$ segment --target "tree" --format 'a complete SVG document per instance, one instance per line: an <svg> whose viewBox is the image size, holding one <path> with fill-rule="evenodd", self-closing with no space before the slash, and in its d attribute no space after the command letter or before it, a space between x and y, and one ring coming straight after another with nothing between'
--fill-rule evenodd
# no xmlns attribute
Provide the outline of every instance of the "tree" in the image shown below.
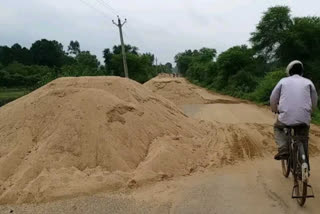
<svg viewBox="0 0 320 214"><path fill-rule="evenodd" d="M11 48L6 46L0 46L0 62L7 66L8 65L14 62L18 62L26 65L30 65L33 64L32 56L30 52L27 48L23 47L23 49L20 44L16 43Z"/></svg>
<svg viewBox="0 0 320 214"><path fill-rule="evenodd" d="M0 46L0 62L4 65L6 66L14 61L14 57L12 53L11 48L10 48L7 46Z"/></svg>
<svg viewBox="0 0 320 214"><path fill-rule="evenodd" d="M104 61L106 68L107 70L110 65L113 53L112 54L109 48L108 48L104 50L103 53Z"/></svg>
<svg viewBox="0 0 320 214"><path fill-rule="evenodd" d="M65 52L63 50L63 45L55 40L51 41L44 39L40 40L39 40L32 44L30 50L33 58L33 62L38 65L43 65L51 67L61 67L63 64L63 60L65 56Z"/></svg>
<svg viewBox="0 0 320 214"><path fill-rule="evenodd" d="M207 48L203 48L201 49L200 49L198 54L199 58L199 61L204 62L208 62L213 61L213 60L216 56L217 51L215 49Z"/></svg>
<svg viewBox="0 0 320 214"><path fill-rule="evenodd" d="M95 55L93 55L88 51L82 51L75 58L77 63L82 65L83 66L90 68L95 69L97 70L100 64L100 63Z"/></svg>
<svg viewBox="0 0 320 214"><path fill-rule="evenodd" d="M172 64L169 62L168 62L164 65L170 70L174 69L173 68Z"/></svg>
<svg viewBox="0 0 320 214"><path fill-rule="evenodd" d="M81 52L80 45L81 44L77 41L70 41L70 43L68 47L68 53L76 56L77 55Z"/></svg>
<svg viewBox="0 0 320 214"><path fill-rule="evenodd" d="M180 74L184 75L186 74L190 66L194 63L208 63L213 61L216 56L216 51L215 49L207 48L202 48L199 50L186 50L186 51L182 53L178 53L175 57L175 61L177 64L178 69Z"/></svg>
<svg viewBox="0 0 320 214"><path fill-rule="evenodd" d="M310 59L317 58L320 54L320 17L303 17L301 18L294 18L294 24L290 27L283 42L280 46L278 51L281 62L285 64L292 60L298 59L302 61L309 61Z"/></svg>
<svg viewBox="0 0 320 214"><path fill-rule="evenodd" d="M293 18L294 22L287 33L284 41L279 48L278 53L281 65L286 66L290 61L298 59L304 63L305 67L305 75L309 78L313 80L318 87L320 87L319 63L320 49L320 17L300 17L298 18Z"/></svg>
<svg viewBox="0 0 320 214"><path fill-rule="evenodd" d="M272 7L267 10L264 14L261 20L257 26L256 31L251 34L250 40L253 45L254 50L257 51L257 54L262 56L266 58L266 59L270 61L274 60L278 57L276 53L278 48L283 42L285 38L287 30L291 27L292 23L290 13L290 9L286 6L278 6L276 7Z"/></svg>
<svg viewBox="0 0 320 214"><path fill-rule="evenodd" d="M248 48L245 44L241 46L237 46L233 47L222 53L221 53L217 59L218 75L217 88L220 89L226 88L231 82L229 82L230 78L235 75L240 71L250 73L256 72L252 69L252 66L255 62L254 54L255 54L253 50ZM244 75L240 76L244 78Z"/></svg>
<svg viewBox="0 0 320 214"><path fill-rule="evenodd" d="M126 45L127 58L127 62L129 70L129 77L134 80L139 81L137 82L143 83L147 81L156 75L156 70L153 64L155 58L153 54L149 53L145 53L141 54L138 52L138 48L130 45ZM124 77L123 63L122 58L121 46L114 46L112 52L108 48L103 51L103 55L106 68L108 74L111 75L120 76Z"/></svg>
<svg viewBox="0 0 320 214"><path fill-rule="evenodd" d="M75 64L65 65L61 67L61 72L60 76L76 76L74 77L83 76L92 76L103 75L105 74L105 70L100 68L100 63L95 55L93 55L88 51L81 51L75 58Z"/></svg>
<svg viewBox="0 0 320 214"><path fill-rule="evenodd" d="M134 46L129 45L125 45L125 51L126 53L130 53L136 55L138 55L138 48ZM121 45L116 45L118 46L114 46L113 49L113 54L122 54L122 50L121 47L122 49Z"/></svg>
<svg viewBox="0 0 320 214"><path fill-rule="evenodd" d="M16 61L25 65L29 65L33 64L32 56L30 50L24 47L23 48L17 43L11 47L11 50L13 55L14 61Z"/></svg>
<svg viewBox="0 0 320 214"><path fill-rule="evenodd" d="M180 74L185 75L189 67L192 63L193 59L193 52L190 50L186 50L186 51L182 53L178 53L175 57L175 62L176 62L179 73L182 73Z"/></svg>

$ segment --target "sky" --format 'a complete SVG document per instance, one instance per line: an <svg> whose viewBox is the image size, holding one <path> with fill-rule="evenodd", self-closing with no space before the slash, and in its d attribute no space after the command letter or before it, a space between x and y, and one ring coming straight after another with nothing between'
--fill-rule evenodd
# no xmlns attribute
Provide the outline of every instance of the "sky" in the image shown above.
<svg viewBox="0 0 320 214"><path fill-rule="evenodd" d="M6 45L10 46L17 43L29 48L34 41L44 38L61 42L66 49L71 40L79 40L82 50L87 50L96 55L102 61L102 51L106 48L111 48L115 45L120 43L119 32L116 26L112 24L112 19L116 19L116 14L123 18L127 18L128 22L123 27L125 43L137 46L141 52L152 52L157 58L159 63L174 62L174 55L187 49L199 49L203 47L214 48L220 53L235 45L249 44L250 33L254 31L262 15L269 7L279 5L288 5L292 11L292 16L320 16L320 0L314 0L157 0L37 0L0 0L0 45Z"/></svg>

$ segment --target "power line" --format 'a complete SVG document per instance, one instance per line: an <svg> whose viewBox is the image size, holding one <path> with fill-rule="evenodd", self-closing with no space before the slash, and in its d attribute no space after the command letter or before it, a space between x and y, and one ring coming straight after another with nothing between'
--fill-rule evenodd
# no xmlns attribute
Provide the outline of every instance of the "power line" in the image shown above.
<svg viewBox="0 0 320 214"><path fill-rule="evenodd" d="M108 14L104 13L103 11L99 10L87 2L83 0L78 0L80 1L92 9L98 12L102 15L108 18L108 19L111 18L112 20L112 17Z"/></svg>
<svg viewBox="0 0 320 214"><path fill-rule="evenodd" d="M108 10L109 8L110 10L113 14L117 16L118 15L120 15L117 10L114 9L107 1L101 0L96 0L102 5L107 6Z"/></svg>
<svg viewBox="0 0 320 214"><path fill-rule="evenodd" d="M95 7L90 4L84 0L78 0L80 1L87 6L96 11L101 15L109 19L113 19L110 15L100 10L99 10ZM105 0L97 0L97 1L100 5L104 5L108 7L111 11L111 12L117 16L118 16L119 13ZM133 39L133 38L128 36L124 31L123 33L127 38L133 42L132 39L135 40L135 42L139 43L143 43L139 38L140 42L136 40L138 39L136 38ZM128 26L131 30L130 31L134 33L135 31L132 27ZM150 47L148 47L144 42L144 46L147 46L147 49L151 50Z"/></svg>
<svg viewBox="0 0 320 214"><path fill-rule="evenodd" d="M98 12L102 15L108 18L109 20L109 18L113 19L112 18L109 14L104 13L103 11L99 10L87 2L83 0L78 0L80 1L92 9ZM97 0L98 4L99 2L101 6L102 5L109 6L107 7L112 10L110 11L117 16L118 16L119 12L118 14L117 11L109 4L104 0ZM128 36L124 31L123 33L124 35L131 40L132 40L132 38ZM135 30L134 31L131 27L131 32L134 32ZM136 40L135 38L134 40Z"/></svg>

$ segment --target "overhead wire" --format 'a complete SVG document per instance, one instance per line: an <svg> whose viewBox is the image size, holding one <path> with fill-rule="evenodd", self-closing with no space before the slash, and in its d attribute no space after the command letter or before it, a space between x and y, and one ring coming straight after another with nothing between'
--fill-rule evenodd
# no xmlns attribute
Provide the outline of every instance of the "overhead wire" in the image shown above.
<svg viewBox="0 0 320 214"><path fill-rule="evenodd" d="M91 8L92 9L96 11L101 15L108 18L113 19L111 15L104 12L105 11L99 10L95 7L90 4L84 0L78 0L80 1L84 4ZM105 0L96 0L100 5L104 5L104 6L108 7L109 11L111 11L114 15L118 16L120 15L117 10L116 10ZM132 39L132 37L129 37L128 34L123 31L124 36L129 40L131 40L132 42L140 43L141 41L139 38L140 42L137 42L137 39L133 39L135 41L132 41ZM135 29L134 31L131 27L129 27L134 34ZM145 44L144 42L144 46L148 46ZM150 50L150 48L148 47L146 48Z"/></svg>
<svg viewBox="0 0 320 214"><path fill-rule="evenodd" d="M103 0L97 0L97 2L98 2L102 5L106 6L114 15L118 16L119 15L118 11L113 8L107 1Z"/></svg>
<svg viewBox="0 0 320 214"><path fill-rule="evenodd" d="M78 0L80 1L84 4L91 8L92 9L98 12L102 15L108 18L113 18L108 14L107 14L104 12L100 10L99 10L87 2L83 0Z"/></svg>

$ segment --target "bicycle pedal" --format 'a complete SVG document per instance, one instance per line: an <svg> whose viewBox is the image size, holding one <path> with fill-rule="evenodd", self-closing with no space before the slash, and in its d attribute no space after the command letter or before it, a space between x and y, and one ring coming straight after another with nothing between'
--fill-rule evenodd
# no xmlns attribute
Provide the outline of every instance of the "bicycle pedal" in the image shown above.
<svg viewBox="0 0 320 214"><path fill-rule="evenodd" d="M307 185L307 195L305 197L297 195L295 195L296 193L295 189L298 188L298 185L294 185L292 192L292 199L303 198L315 198L312 186L311 185Z"/></svg>

